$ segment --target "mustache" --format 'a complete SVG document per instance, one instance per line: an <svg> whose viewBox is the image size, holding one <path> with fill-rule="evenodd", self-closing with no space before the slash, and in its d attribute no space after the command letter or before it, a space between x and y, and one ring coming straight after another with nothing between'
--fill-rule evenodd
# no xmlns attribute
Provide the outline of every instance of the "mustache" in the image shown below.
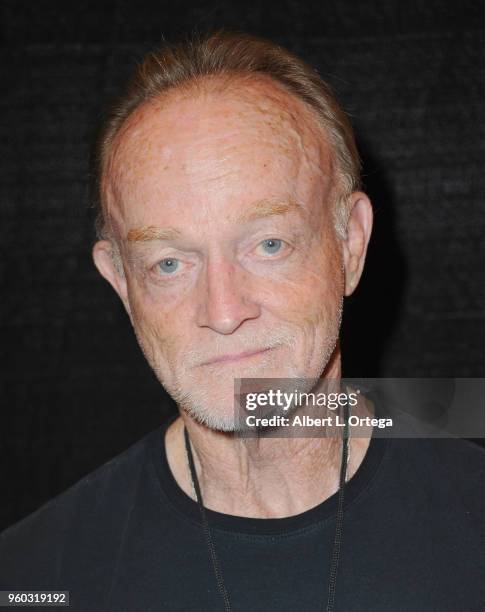
<svg viewBox="0 0 485 612"><path fill-rule="evenodd" d="M296 342L296 334L294 330L279 330L253 334L249 334L239 337L236 344L233 338L218 337L211 343L211 347L205 347L198 349L190 349L184 352L183 357L183 361L186 368L194 367L213 360L218 359L226 355L231 355L278 347L283 345L291 348L295 346Z"/></svg>

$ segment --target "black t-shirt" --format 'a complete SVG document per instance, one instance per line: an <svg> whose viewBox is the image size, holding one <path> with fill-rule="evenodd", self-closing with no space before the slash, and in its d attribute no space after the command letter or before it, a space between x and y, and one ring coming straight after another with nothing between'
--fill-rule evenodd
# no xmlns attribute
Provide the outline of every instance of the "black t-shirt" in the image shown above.
<svg viewBox="0 0 485 612"><path fill-rule="evenodd" d="M168 422L0 535L0 589L70 590L71 610L87 612L216 611L223 609L203 533L198 505L178 487L169 469L163 441ZM343 540L338 574L335 610L348 612L445 611L485 611L485 451L472 443L454 439L386 439L373 436L361 466L346 486ZM299 515L281 519L250 519L206 511L234 611L320 611L325 609L328 586L329 560L334 540L337 493L319 505Z"/></svg>

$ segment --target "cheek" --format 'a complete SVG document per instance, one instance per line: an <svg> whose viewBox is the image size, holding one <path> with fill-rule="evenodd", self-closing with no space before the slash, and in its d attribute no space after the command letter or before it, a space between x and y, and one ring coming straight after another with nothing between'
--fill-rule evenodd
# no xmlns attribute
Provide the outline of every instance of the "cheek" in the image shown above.
<svg viewBox="0 0 485 612"><path fill-rule="evenodd" d="M141 287L132 281L128 283L128 293L135 332L140 343L145 350L149 350L151 355L156 355L162 353L163 357L173 358L184 345L184 339L187 335L187 325L183 323L184 318L180 309L176 309L171 306L164 305L162 300L157 299L148 292L144 291Z"/></svg>
<svg viewBox="0 0 485 612"><path fill-rule="evenodd" d="M339 315L344 292L344 275L340 260L335 249L330 253L326 253L322 250L312 263L302 265L290 275L262 283L258 293L261 304L280 319L284 319L289 323L296 323L305 327L313 327L323 324L327 321L332 323Z"/></svg>

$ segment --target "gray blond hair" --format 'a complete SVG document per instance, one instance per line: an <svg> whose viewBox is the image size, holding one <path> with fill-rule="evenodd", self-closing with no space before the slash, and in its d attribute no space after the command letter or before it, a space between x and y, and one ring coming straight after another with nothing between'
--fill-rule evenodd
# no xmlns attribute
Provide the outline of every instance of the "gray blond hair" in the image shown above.
<svg viewBox="0 0 485 612"><path fill-rule="evenodd" d="M266 75L284 87L287 91L306 103L314 112L330 141L338 186L338 196L333 204L334 226L340 236L345 237L350 194L361 187L361 164L352 127L348 117L337 101L329 86L314 69L297 56L275 43L250 34L221 30L203 37L197 36L176 44L166 44L147 54L135 71L126 89L111 109L101 127L94 152L94 193L93 204L96 216L95 225L97 237L101 239L109 237L105 212L105 196L103 188L103 179L114 139L129 116L142 104L152 99L160 97L172 90L188 88L199 83L206 77L245 77Z"/></svg>

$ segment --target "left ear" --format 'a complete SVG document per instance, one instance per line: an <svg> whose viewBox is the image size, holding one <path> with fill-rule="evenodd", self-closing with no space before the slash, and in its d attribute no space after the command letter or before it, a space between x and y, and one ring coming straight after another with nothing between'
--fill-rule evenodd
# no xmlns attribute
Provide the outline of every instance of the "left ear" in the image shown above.
<svg viewBox="0 0 485 612"><path fill-rule="evenodd" d="M349 203L350 211L346 230L347 232L346 237L342 240L345 275L345 296L351 295L359 283L363 269L368 245L372 229L373 221L373 214L372 205L368 197L362 192L355 192L351 194Z"/></svg>

